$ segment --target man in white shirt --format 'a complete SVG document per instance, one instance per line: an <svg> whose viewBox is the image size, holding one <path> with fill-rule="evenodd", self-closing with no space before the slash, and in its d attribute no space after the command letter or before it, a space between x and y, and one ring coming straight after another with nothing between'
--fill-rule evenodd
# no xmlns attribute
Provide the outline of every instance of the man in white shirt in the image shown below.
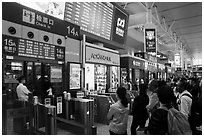
<svg viewBox="0 0 204 137"><path fill-rule="evenodd" d="M189 116L191 108L192 100L192 96L188 90L187 92L187 87L188 85L186 81L185 80L181 80L178 82L177 91L179 92L178 105L179 111L186 115L187 116Z"/></svg>
<svg viewBox="0 0 204 137"><path fill-rule="evenodd" d="M28 95L30 92L25 85L23 85L25 82L25 78L26 77L22 76L18 78L19 84L16 89L17 94L18 98L18 100L23 101L28 101Z"/></svg>

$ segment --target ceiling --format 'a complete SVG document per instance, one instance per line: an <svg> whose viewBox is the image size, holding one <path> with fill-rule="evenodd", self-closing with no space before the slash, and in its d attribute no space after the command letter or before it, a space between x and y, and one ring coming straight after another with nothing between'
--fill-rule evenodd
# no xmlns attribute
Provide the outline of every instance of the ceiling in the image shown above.
<svg viewBox="0 0 204 137"><path fill-rule="evenodd" d="M174 54L181 52L181 48L187 59L197 60L198 59L202 59L202 2L118 2L118 4L126 10L129 14L128 37L131 37L131 41L126 43L132 46L134 42L132 38L139 42L143 43L143 32L141 28L144 27L147 22L148 16L150 12L153 15L150 21L155 25L157 32L158 46L158 50L163 53L168 54L170 56L174 56ZM149 12L148 12L148 8L152 9ZM132 45L130 42L133 42ZM134 47L137 48L137 46Z"/></svg>

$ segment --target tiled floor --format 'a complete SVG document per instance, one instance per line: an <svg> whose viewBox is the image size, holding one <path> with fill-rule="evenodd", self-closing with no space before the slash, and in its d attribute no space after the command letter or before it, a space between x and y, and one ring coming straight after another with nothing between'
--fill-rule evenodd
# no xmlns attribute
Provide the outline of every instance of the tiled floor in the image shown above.
<svg viewBox="0 0 204 137"><path fill-rule="evenodd" d="M94 125L97 126L97 135L109 135L109 129L108 125L97 123ZM76 135L76 134L65 130L61 129L58 128L57 133L59 135ZM130 135L130 128L132 120L132 116L129 116L128 123L128 135Z"/></svg>
<svg viewBox="0 0 204 137"><path fill-rule="evenodd" d="M97 123L95 125L97 128L97 135L109 135L109 129L108 125ZM64 129L58 127L57 132L58 135L79 135L75 133L73 133L70 131L68 131ZM130 128L132 120L132 116L129 116L128 123L128 135L130 135ZM14 135L17 134L13 132L12 133L13 129L10 129L8 134L10 135ZM12 123L11 121L10 123Z"/></svg>

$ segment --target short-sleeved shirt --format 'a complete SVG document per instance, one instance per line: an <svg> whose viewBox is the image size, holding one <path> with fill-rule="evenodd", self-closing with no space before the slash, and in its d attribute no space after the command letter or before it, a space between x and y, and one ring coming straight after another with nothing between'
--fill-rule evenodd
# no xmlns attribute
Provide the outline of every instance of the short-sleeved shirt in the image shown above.
<svg viewBox="0 0 204 137"><path fill-rule="evenodd" d="M21 83L20 82L16 89L17 95L19 100L24 101L28 101L28 93L30 93L30 92L27 88L26 86Z"/></svg>

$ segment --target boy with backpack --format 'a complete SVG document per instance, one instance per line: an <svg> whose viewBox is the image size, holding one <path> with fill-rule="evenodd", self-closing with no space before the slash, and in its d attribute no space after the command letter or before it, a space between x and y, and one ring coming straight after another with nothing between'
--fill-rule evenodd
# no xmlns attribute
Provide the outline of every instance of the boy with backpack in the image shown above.
<svg viewBox="0 0 204 137"><path fill-rule="evenodd" d="M184 80L180 80L177 87L177 91L179 92L178 105L179 111L184 114L188 117L188 121L189 121L192 132L193 135L200 134L202 133L195 128L198 127L202 125L202 103L200 103L201 98L200 97L191 95L191 94L188 90L187 92L188 85L186 81Z"/></svg>
<svg viewBox="0 0 204 137"><path fill-rule="evenodd" d="M174 96L173 91L170 87L166 85L166 86L159 87L157 92L160 104L160 107L152 112L147 130L148 134L159 135L163 135L167 134L174 135L188 135L192 134L188 120L188 117L184 114L177 110L172 107L172 100Z"/></svg>
<svg viewBox="0 0 204 137"><path fill-rule="evenodd" d="M188 84L185 80L183 80L181 79L178 83L177 87L177 91L179 92L178 100L177 104L178 102L178 107L179 111L188 117L190 114L191 107L192 103L192 96L188 90L187 92Z"/></svg>

